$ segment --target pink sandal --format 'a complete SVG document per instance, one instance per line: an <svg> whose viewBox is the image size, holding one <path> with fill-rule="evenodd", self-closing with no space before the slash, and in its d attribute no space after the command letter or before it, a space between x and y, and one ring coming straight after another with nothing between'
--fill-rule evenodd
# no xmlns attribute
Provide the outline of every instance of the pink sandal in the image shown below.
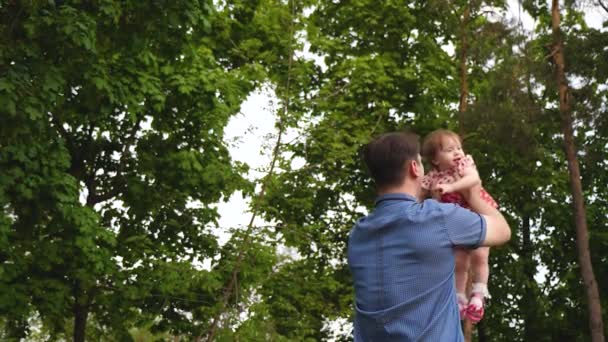
<svg viewBox="0 0 608 342"><path fill-rule="evenodd" d="M473 324L477 323L483 318L484 314L484 298L483 294L479 293L474 293L471 298L473 303L469 303L469 304L466 308L466 316L470 319ZM479 305L478 301L474 301L473 299L478 299L481 301L481 305Z"/></svg>

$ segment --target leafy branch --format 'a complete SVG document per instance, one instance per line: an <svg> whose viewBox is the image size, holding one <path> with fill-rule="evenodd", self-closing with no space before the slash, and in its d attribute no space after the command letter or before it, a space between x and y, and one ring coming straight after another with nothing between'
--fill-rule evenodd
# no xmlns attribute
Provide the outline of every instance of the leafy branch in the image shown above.
<svg viewBox="0 0 608 342"><path fill-rule="evenodd" d="M269 171L263 179L260 191L257 197L259 201L255 201L250 220L244 235L244 240L239 251L234 268L229 281L224 289L219 311L214 318L207 334L207 341L212 341L215 335L220 319L226 308L229 299L236 290L238 276L244 256L250 245L254 221L258 214L261 201L265 195L267 186L269 181L274 174L276 164L279 157L282 138L286 128L283 121L287 114L290 103L290 96L289 96L292 68L294 58L293 41L294 30L293 23L293 18L295 14L295 7L292 2L292 9L290 25L290 35L291 41L289 45L289 55L287 75L283 105L282 111L279 115L277 124L278 128L278 133L276 142L274 148Z"/></svg>

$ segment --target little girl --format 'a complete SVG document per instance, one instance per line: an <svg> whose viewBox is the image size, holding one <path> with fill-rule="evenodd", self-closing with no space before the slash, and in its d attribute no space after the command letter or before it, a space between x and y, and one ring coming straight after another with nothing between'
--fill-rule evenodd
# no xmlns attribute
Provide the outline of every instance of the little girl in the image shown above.
<svg viewBox="0 0 608 342"><path fill-rule="evenodd" d="M477 180L476 176L471 177L471 171L475 171L475 166L471 156L465 154L462 148L460 137L452 131L440 129L432 132L425 138L422 149L422 153L425 159L431 163L433 169L422 179L422 188L431 192L440 202L449 203L455 203L465 208L471 208L458 191L471 187ZM484 298L489 296L487 285L489 274L488 258L489 254L489 247L480 247L473 250L455 248L455 277L458 303L461 320L467 317L475 324L482 319L484 314ZM465 292L469 260L474 274L471 292L471 298L467 299ZM499 207L492 197L482 188L480 197L495 208Z"/></svg>

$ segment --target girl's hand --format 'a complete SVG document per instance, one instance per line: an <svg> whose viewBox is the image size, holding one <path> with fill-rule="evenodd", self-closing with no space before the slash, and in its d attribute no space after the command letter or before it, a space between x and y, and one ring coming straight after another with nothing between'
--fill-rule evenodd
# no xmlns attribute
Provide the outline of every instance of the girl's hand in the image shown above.
<svg viewBox="0 0 608 342"><path fill-rule="evenodd" d="M455 192L454 191L454 189L452 185L450 184L446 184L438 183L440 184L436 184L433 190L440 195L447 193Z"/></svg>
<svg viewBox="0 0 608 342"><path fill-rule="evenodd" d="M477 173L477 169L475 165L475 163L471 155L466 155L464 158L463 163L459 166L457 174L461 177L460 178L464 177L468 175Z"/></svg>
<svg viewBox="0 0 608 342"><path fill-rule="evenodd" d="M477 171L476 167L472 166L468 166L462 169L462 173L460 174L461 178L469 175L477 173Z"/></svg>
<svg viewBox="0 0 608 342"><path fill-rule="evenodd" d="M466 165L467 164L474 166L475 164L474 160L472 156L473 155L467 154L465 157L466 161Z"/></svg>
<svg viewBox="0 0 608 342"><path fill-rule="evenodd" d="M477 168L473 165L464 168L461 172L460 179L464 178L473 179L475 180L472 185L478 184L481 185L481 181Z"/></svg>

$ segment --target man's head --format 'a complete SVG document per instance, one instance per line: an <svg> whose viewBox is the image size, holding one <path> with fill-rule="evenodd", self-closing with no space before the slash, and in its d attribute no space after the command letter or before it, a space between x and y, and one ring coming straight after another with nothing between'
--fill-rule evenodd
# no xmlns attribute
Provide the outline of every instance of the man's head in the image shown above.
<svg viewBox="0 0 608 342"><path fill-rule="evenodd" d="M364 160L374 180L379 191L400 186L405 184L407 178L417 179L419 184L419 179L425 174L421 162L419 137L414 133L394 132L381 135L373 140L364 147L363 154Z"/></svg>

